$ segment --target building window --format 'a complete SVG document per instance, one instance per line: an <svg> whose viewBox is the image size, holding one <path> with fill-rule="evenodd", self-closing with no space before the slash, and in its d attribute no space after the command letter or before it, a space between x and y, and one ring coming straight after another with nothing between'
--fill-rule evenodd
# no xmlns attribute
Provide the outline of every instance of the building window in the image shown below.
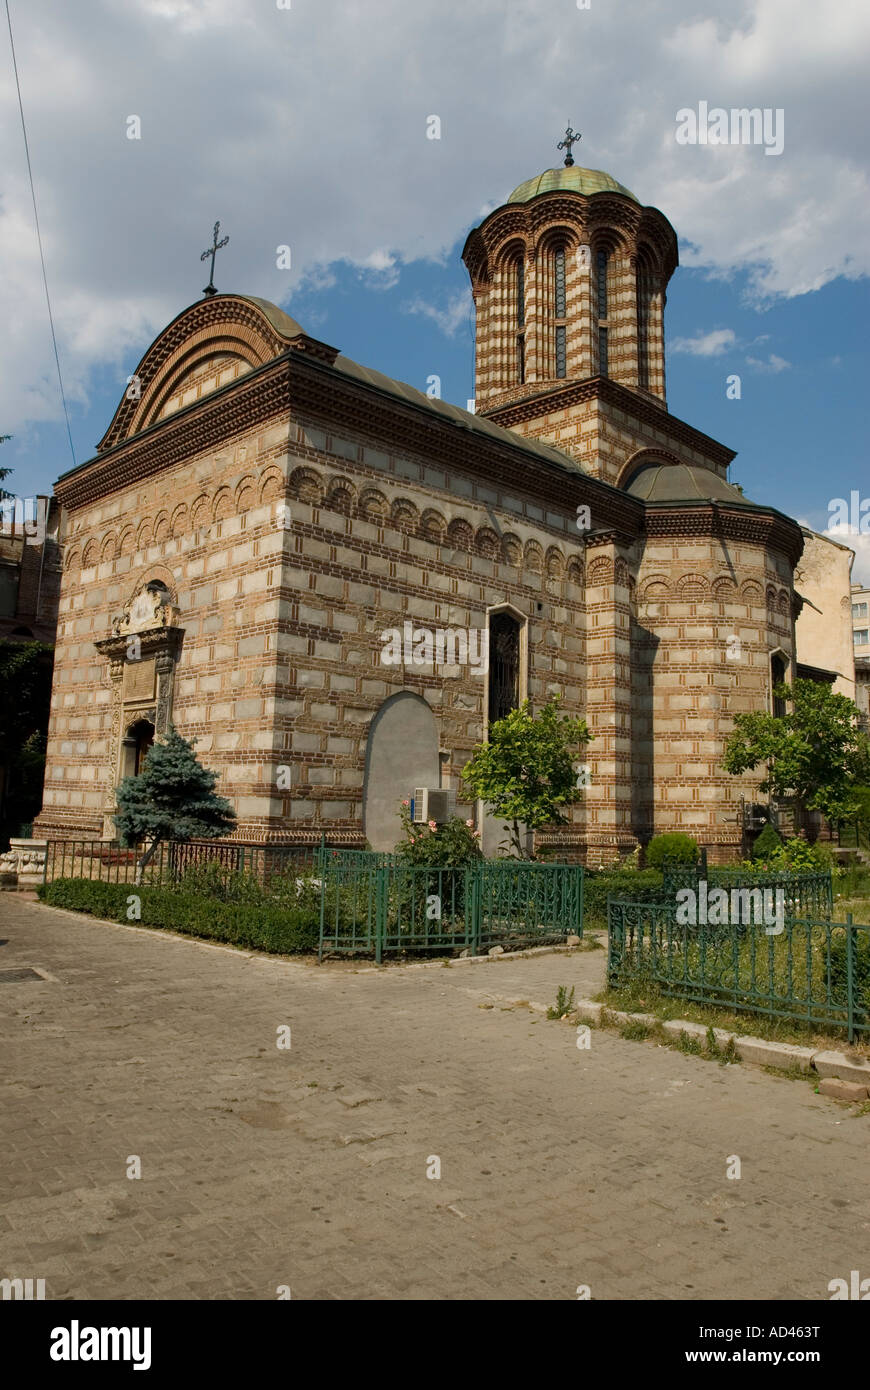
<svg viewBox="0 0 870 1390"><path fill-rule="evenodd" d="M515 267L516 287L516 323L518 329L522 329L525 324L524 272L524 268L523 259L518 259Z"/></svg>
<svg viewBox="0 0 870 1390"><path fill-rule="evenodd" d="M566 326L562 325L558 325L555 330L555 374L557 378L564 379L566 376Z"/></svg>
<svg viewBox="0 0 870 1390"><path fill-rule="evenodd" d="M524 335L517 336L517 379L520 384L524 384L525 380L525 344Z"/></svg>
<svg viewBox="0 0 870 1390"><path fill-rule="evenodd" d="M607 287L608 257L606 251L599 251L597 255L597 290L598 316L599 320L606 319L608 315L607 298Z"/></svg>
<svg viewBox="0 0 870 1390"><path fill-rule="evenodd" d="M608 376L608 332L607 328L599 328L598 339L599 367L599 376Z"/></svg>
<svg viewBox="0 0 870 1390"><path fill-rule="evenodd" d="M154 742L155 730L154 726L148 719L140 719L129 726L122 742L121 767L120 772L121 780L129 776L137 776L141 773L145 759Z"/></svg>
<svg viewBox="0 0 870 1390"><path fill-rule="evenodd" d="M566 317L565 250L563 248L555 252L554 263L554 284L555 288L554 307L555 316L557 319Z"/></svg>
<svg viewBox="0 0 870 1390"><path fill-rule="evenodd" d="M771 687L772 691L785 682L787 677L787 667L785 659L779 654L774 654L771 658ZM786 703L785 699L772 694L772 711L775 718L783 718L786 714Z"/></svg>
<svg viewBox="0 0 870 1390"><path fill-rule="evenodd" d="M852 604L852 615L853 619L860 619L868 617L868 604L865 603Z"/></svg>
<svg viewBox="0 0 870 1390"><path fill-rule="evenodd" d="M863 646L870 643L870 629L856 629L854 632L854 646Z"/></svg>
<svg viewBox="0 0 870 1390"><path fill-rule="evenodd" d="M489 660L488 715L490 725L503 718L519 705L520 644L520 623L508 613L498 611L489 617Z"/></svg>

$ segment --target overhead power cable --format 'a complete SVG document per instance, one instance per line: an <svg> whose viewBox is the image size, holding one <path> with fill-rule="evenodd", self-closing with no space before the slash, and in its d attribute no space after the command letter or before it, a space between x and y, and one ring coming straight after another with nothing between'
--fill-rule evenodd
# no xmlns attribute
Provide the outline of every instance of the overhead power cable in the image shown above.
<svg viewBox="0 0 870 1390"><path fill-rule="evenodd" d="M19 106L26 160L32 199L38 246L52 341L60 391L73 463L76 467L76 457L72 438L69 415L63 381L46 270L28 139L13 37L9 0L5 0L5 4L15 80Z"/></svg>

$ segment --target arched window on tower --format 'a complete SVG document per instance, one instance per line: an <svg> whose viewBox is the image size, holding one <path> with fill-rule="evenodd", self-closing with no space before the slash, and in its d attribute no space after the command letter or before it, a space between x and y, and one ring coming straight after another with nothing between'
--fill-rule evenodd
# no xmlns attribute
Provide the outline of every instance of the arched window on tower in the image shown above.
<svg viewBox="0 0 870 1390"><path fill-rule="evenodd" d="M608 376L608 253L604 250L598 250L596 261L597 315L598 337L598 376Z"/></svg>
<svg viewBox="0 0 870 1390"><path fill-rule="evenodd" d="M566 254L564 248L559 248L554 252L553 269L553 285L554 297L553 302L554 326L555 366L554 374L557 379L564 379L567 373L566 274Z"/></svg>
<svg viewBox="0 0 870 1390"><path fill-rule="evenodd" d="M520 384L525 383L525 270L523 257L519 256L515 262L514 273L515 280L516 334L516 347L517 379Z"/></svg>

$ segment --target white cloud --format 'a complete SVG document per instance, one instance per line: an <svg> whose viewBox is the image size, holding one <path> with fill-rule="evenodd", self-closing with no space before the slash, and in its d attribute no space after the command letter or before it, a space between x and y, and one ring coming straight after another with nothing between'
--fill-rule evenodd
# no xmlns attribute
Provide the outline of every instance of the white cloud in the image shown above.
<svg viewBox="0 0 870 1390"><path fill-rule="evenodd" d="M418 297L402 306L405 311L411 314L418 314L430 318L447 337L453 338L459 329L471 320L473 311L473 302L470 290L456 292L449 295L446 309L440 309Z"/></svg>
<svg viewBox="0 0 870 1390"><path fill-rule="evenodd" d="M767 372L777 374L791 367L791 363L775 354L771 353L766 361L750 356L745 357L746 363L757 368L758 370Z"/></svg>
<svg viewBox="0 0 870 1390"><path fill-rule="evenodd" d="M698 334L692 338L677 338L670 343L670 348L673 352L705 357L719 356L735 346L737 340L734 331L730 329L717 329L704 334Z"/></svg>
<svg viewBox="0 0 870 1390"><path fill-rule="evenodd" d="M864 145L870 6L796 6L792 0L739 0L729 11L710 0L695 0L688 18L684 0L622 0L589 13L568 8L554 30L552 0L445 0L433 7L399 0L294 0L290 10L229 0L132 0L108 7L102 0L29 0L12 15L61 358L70 397L82 400L96 376L132 350L139 351L183 307L199 298L205 281L199 259L217 217L232 240L216 259L216 285L292 304L297 290L328 283L329 268L342 261L358 267L367 287L389 289L412 260L438 261L518 183L561 160L555 147L570 116L585 134L574 158L613 175L667 215L682 238L682 263L725 277L748 270L751 298L758 304L815 290L840 274L853 279L870 272L870 201ZM0 264L0 424L6 433L60 415L14 85L0 86ZM783 108L785 152L769 158L759 146L680 146L675 141L676 111L704 99L712 105ZM598 114L597 128L564 105L582 66L585 110ZM426 315L447 333L458 310L449 305ZM275 247L292 246L293 270L276 269ZM442 140L426 139L427 116L442 118ZM126 119L141 118L142 140L126 139ZM0 35L0 65L12 69L5 27Z"/></svg>

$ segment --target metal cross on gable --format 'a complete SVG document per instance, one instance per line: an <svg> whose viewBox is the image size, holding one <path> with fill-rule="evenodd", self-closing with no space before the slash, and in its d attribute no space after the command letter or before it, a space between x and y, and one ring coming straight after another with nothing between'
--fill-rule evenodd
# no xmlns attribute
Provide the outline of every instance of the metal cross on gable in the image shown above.
<svg viewBox="0 0 870 1390"><path fill-rule="evenodd" d="M218 240L220 225L219 220L214 226L212 247L201 253L201 261L205 261L210 255L211 263L210 282L203 292L205 296L211 296L217 293L214 283L214 268L216 251L227 245L230 237L226 235L222 240Z"/></svg>
<svg viewBox="0 0 870 1390"><path fill-rule="evenodd" d="M574 133L570 125L566 128L565 139L560 142L557 147L560 150L565 149L567 151L564 162L565 166L569 167L574 165L574 161L572 155L572 145L580 140L583 136Z"/></svg>

